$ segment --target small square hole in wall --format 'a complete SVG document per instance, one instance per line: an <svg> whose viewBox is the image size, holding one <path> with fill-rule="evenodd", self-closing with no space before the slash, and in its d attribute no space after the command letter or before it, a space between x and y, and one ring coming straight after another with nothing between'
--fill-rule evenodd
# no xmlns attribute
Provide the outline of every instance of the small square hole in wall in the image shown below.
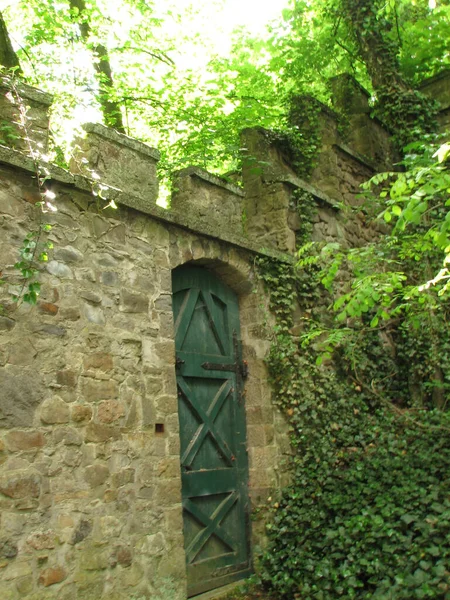
<svg viewBox="0 0 450 600"><path fill-rule="evenodd" d="M162 423L156 423L155 426L155 434L158 435L163 435L165 431L164 424Z"/></svg>

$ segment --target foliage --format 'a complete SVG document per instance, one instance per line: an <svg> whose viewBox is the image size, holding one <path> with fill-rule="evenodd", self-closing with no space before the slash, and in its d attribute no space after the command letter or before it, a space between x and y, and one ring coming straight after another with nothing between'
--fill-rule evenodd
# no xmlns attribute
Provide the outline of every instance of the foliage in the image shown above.
<svg viewBox="0 0 450 600"><path fill-rule="evenodd" d="M450 515L448 467L450 460L450 415L440 412L397 408L391 398L396 392L388 375L396 366L377 330L361 330L335 356L335 362L317 367L318 350L312 344L302 348L301 339L292 334L290 316L294 298L309 315L315 302L295 291L296 275L292 267L265 258L258 263L260 275L274 296L271 301L278 324L268 359L268 364L277 402L288 419L293 450L292 467L292 484L271 507L273 518L268 527L269 545L263 556L261 575L263 582L286 598L316 599L339 598L443 598L449 589L449 574L446 567L450 550L446 536ZM305 318L303 327L308 330L311 319Z"/></svg>
<svg viewBox="0 0 450 600"><path fill-rule="evenodd" d="M366 186L366 207L369 212L384 204L379 218L390 224L384 236L360 248L347 249L334 244L307 244L308 228L300 238L298 270L269 259L258 261L259 274L274 296L270 303L278 324L267 361L277 402L289 421L292 449L292 483L271 507L272 519L267 530L269 543L262 560L261 580L284 598L314 599L343 598L446 598L450 590L448 525L449 521L450 414L444 411L450 385L450 346L448 339L447 273L429 279L449 250L447 217L449 200L448 145L429 139L409 146L402 171L377 175ZM305 316L293 328L290 312L296 303Z"/></svg>
<svg viewBox="0 0 450 600"><path fill-rule="evenodd" d="M275 130L291 139L294 150L314 154L313 144L307 145L298 124L290 122L291 98L310 93L327 104L331 103L327 80L343 71L353 74L360 83L369 88L371 83L365 63L359 55L351 29L343 18L337 0L293 0L280 19L271 25L265 37L255 39L238 30L229 56L213 56L208 38L215 34L203 26L201 40L198 25L193 25L196 12L206 11L208 7L177 9L174 2L166 3L164 11L149 2L90 0L81 19L69 0L22 0L9 6L5 13L9 29L21 47L17 50L27 81L55 94L53 128L59 144L67 151L70 134L77 129L80 119L101 120L100 104L107 101L121 106L123 123L126 133L158 147L162 153L160 169L163 174L190 164L197 164L222 174L239 166L239 133L243 128L257 125ZM417 84L415 73L424 78L448 63L449 4L443 0L433 12L425 0L419 0L412 8L410 0L392 0L379 10L389 25L389 36L395 40L400 68L405 78ZM104 81L99 72L106 56L109 60L113 80ZM390 96L395 111L397 100ZM313 157L305 162L310 167ZM107 54L102 57L101 47Z"/></svg>

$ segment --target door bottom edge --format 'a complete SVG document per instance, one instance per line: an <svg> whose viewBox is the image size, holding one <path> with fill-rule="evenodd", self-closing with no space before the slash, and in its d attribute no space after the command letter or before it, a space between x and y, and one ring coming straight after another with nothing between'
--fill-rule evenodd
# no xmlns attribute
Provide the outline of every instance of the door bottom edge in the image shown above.
<svg viewBox="0 0 450 600"><path fill-rule="evenodd" d="M253 572L252 568L248 568L231 574L211 580L202 582L203 583L190 586L188 584L188 598L195 600L207 600L217 598L229 591L239 583L243 581L250 576ZM229 587L231 589L225 589Z"/></svg>

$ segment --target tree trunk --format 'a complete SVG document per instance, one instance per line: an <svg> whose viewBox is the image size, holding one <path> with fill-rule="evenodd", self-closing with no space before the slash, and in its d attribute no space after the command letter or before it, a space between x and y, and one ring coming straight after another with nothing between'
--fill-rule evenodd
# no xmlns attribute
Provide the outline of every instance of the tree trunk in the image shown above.
<svg viewBox="0 0 450 600"><path fill-rule="evenodd" d="M94 66L99 84L100 90L99 98L98 98L106 124L114 128L121 133L125 133L122 116L119 103L110 98L111 94L114 90L114 84L110 62L107 48L102 44L91 44L93 54L96 59ZM86 15L83 19L83 14L86 10L85 0L70 0L70 6L72 10L78 10L79 18L79 24L81 35L85 43L88 43L90 32L90 25Z"/></svg>
<svg viewBox="0 0 450 600"><path fill-rule="evenodd" d="M434 102L410 86L402 76L398 60L399 46L390 36L391 24L379 11L381 4L380 0L339 0L341 14L356 42L359 54L365 64L377 97L380 116L395 135L394 139L402 149L405 145L422 137L424 133L428 133L437 130L436 114L437 110Z"/></svg>
<svg viewBox="0 0 450 600"><path fill-rule="evenodd" d="M19 61L17 56L12 46L8 32L2 13L0 11L0 64L6 68L11 69L15 68L16 74L21 74L21 69Z"/></svg>

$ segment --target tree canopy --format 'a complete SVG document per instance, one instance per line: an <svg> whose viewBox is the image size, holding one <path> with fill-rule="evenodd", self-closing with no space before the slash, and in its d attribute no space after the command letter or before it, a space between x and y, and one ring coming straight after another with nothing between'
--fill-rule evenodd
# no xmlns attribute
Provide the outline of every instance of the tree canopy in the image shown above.
<svg viewBox="0 0 450 600"><path fill-rule="evenodd" d="M230 53L214 57L211 40L215 33L196 17L206 10L205 4L181 9L174 3L166 8L148 1L61 0L22 0L6 7L3 13L27 82L55 94L53 126L59 142L64 144L64 136L86 115L157 146L163 153L162 170L195 163L223 173L237 164L239 129L254 125L279 128L286 124L291 95L308 92L329 103L328 78L342 72L350 72L395 112L398 91L414 95L413 111L422 100L413 89L420 79L434 74L449 62L449 25L450 7L447 0L440 0L434 9L427 0L370 0L355 2L340 0L292 0L263 36L256 38L241 30L236 32ZM205 63L198 60L201 54L210 57ZM62 126L71 117L70 127ZM424 113L426 118L430 109L427 104Z"/></svg>

